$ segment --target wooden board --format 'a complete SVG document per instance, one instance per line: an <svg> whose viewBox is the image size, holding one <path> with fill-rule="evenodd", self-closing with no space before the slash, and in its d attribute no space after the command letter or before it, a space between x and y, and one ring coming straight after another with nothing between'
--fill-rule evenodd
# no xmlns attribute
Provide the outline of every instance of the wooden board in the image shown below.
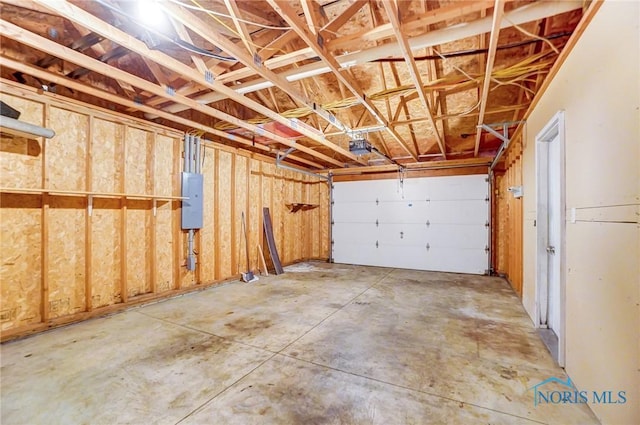
<svg viewBox="0 0 640 425"><path fill-rule="evenodd" d="M163 292L174 288L174 270L176 266L173 255L172 208L179 202L158 201L156 210L155 225L156 256L155 261L158 266L157 271L157 292ZM173 195L173 186L176 178L173 174L173 147L174 139L161 135L157 135L155 146L154 175L154 194L168 196Z"/></svg>
<svg viewBox="0 0 640 425"><path fill-rule="evenodd" d="M233 275L237 272L232 269L232 257L231 250L239 248L232 245L232 238L231 225L233 217L231 207L232 191L230 185L232 179L231 175L232 169L232 153L219 150L218 155L219 159L218 164L217 177L219 183L217 205L219 221L217 224L220 238L217 242L216 251L219 255L220 261L220 270L221 276L228 277Z"/></svg>
<svg viewBox="0 0 640 425"><path fill-rule="evenodd" d="M214 198L215 196L214 186L215 174L215 161L216 149L206 148L203 151L203 162L202 171L205 191L203 201L203 228L199 230L201 242L198 258L200 262L200 274L202 282L211 282L215 280L215 258L217 254L215 248Z"/></svg>
<svg viewBox="0 0 640 425"><path fill-rule="evenodd" d="M2 302L0 309L0 326L3 331L7 329L40 322L41 318L41 206L41 199L38 195L3 194L0 198L0 239L2 246L0 253L0 283Z"/></svg>
<svg viewBox="0 0 640 425"><path fill-rule="evenodd" d="M257 249L254 248L259 244L262 245L262 178L260 174L260 166L261 162L253 159L250 159L250 175L248 191L249 213L248 225L250 250L249 251L252 271L258 269L260 265Z"/></svg>
<svg viewBox="0 0 640 425"><path fill-rule="evenodd" d="M247 164L248 158L236 154L234 167L235 169L235 179L234 183L235 189L234 193L235 197L233 214L235 225L233 228L234 232L232 239L233 248L236 253L235 257L236 267L231 270L235 273L245 272L251 270L249 265L247 264L246 253L252 249L247 250L245 237L242 231L242 215L244 212L245 218L245 227L248 233L249 229L246 226L247 219L251 219L248 209L247 200L247 183L248 179L247 170Z"/></svg>
<svg viewBox="0 0 640 425"><path fill-rule="evenodd" d="M85 114L74 112L65 108L51 107L49 111L49 123L56 133L54 138L46 141L47 145L46 165L47 175L46 188L69 190L85 190L86 163L86 144L89 128L89 117ZM98 149L98 155L104 152ZM106 159L103 155L99 159Z"/></svg>
<svg viewBox="0 0 640 425"><path fill-rule="evenodd" d="M48 253L48 274L49 290L47 302L49 307L49 317L54 318L84 311L86 307L85 288L85 234L84 230L85 222L86 199L71 197L51 197L48 221L48 238L46 242L49 248Z"/></svg>

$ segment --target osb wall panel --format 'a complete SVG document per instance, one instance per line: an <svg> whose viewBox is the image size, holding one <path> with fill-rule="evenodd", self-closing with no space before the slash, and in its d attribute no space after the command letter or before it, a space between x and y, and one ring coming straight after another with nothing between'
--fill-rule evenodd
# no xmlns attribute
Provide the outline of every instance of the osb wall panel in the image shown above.
<svg viewBox="0 0 640 425"><path fill-rule="evenodd" d="M0 308L0 327L4 330L41 322L41 286L42 282L41 231L40 225L42 220L41 197L33 195L11 194L3 194L0 198L0 239L1 243L0 284L2 301Z"/></svg>
<svg viewBox="0 0 640 425"><path fill-rule="evenodd" d="M262 268L258 246L262 244L262 236L263 232L262 221L262 178L260 174L260 167L261 161L250 159L250 175L248 191L248 200L249 204L248 209L248 214L249 218L248 222L249 248L251 270L256 270Z"/></svg>
<svg viewBox="0 0 640 425"><path fill-rule="evenodd" d="M7 187L38 188L42 187L42 152L44 143L42 139L28 139L17 137L6 137L0 136L0 186ZM22 121L41 126L44 124L44 104L1 92L0 99L7 104L21 112L20 119Z"/></svg>
<svg viewBox="0 0 640 425"><path fill-rule="evenodd" d="M247 207L247 195L248 191L247 184L248 179L247 168L247 164L248 158L236 154L234 167L235 169L235 183L234 220L235 224L232 230L232 242L235 242L236 247L233 251L237 254L233 258L235 264L232 264L234 273L238 273L247 271L249 267L247 263L247 242L242 230L242 215L244 212L245 218L245 229L246 225L248 212Z"/></svg>
<svg viewBox="0 0 640 425"><path fill-rule="evenodd" d="M232 236L231 228L232 224L232 189L231 185L232 175L232 154L224 151L218 151L216 156L217 160L217 205L213 205L217 212L218 221L216 224L217 233L218 237L217 241L218 265L219 275L216 277L220 279L236 274L237 270L232 270L231 257L231 250L238 247L233 247L231 238Z"/></svg>
<svg viewBox="0 0 640 425"><path fill-rule="evenodd" d="M92 160L91 164L92 172L92 190L100 192L117 193L122 192L122 149L124 129L123 125L104 119L96 117L93 122L93 127Z"/></svg>
<svg viewBox="0 0 640 425"><path fill-rule="evenodd" d="M151 201L145 200L127 200L126 219L127 247L126 255L127 270L127 294L130 297L151 292L151 244L152 216L151 212L152 206Z"/></svg>
<svg viewBox="0 0 640 425"><path fill-rule="evenodd" d="M64 108L52 107L49 110L48 122L55 123L56 136L46 142L46 176L45 187L54 189L71 190L85 190L86 166L86 143L89 126L89 117L85 114L74 112Z"/></svg>
<svg viewBox="0 0 640 425"><path fill-rule="evenodd" d="M156 262L157 266L156 271L156 277L157 281L156 286L157 292L164 292L175 288L174 277L174 271L177 266L175 262L173 247L172 222L173 218L172 207L172 202L163 201L158 203L155 220L155 242Z"/></svg>
<svg viewBox="0 0 640 425"><path fill-rule="evenodd" d="M203 202L203 228L199 231L200 243L198 259L198 264L200 275L201 282L210 282L215 280L215 263L217 254L213 248L216 244L215 233L214 210L214 198L213 193L207 193L204 197ZM215 161L216 149L205 148L203 151L203 161L202 165L203 181L203 186L210 189L213 192L215 175Z"/></svg>
<svg viewBox="0 0 640 425"><path fill-rule="evenodd" d="M3 138L0 153L2 186L8 188L54 188L75 193L31 194L3 193L0 199L0 268L2 304L0 318L3 340L113 311L128 305L177 293L190 287L238 277L239 272L259 268L258 244L263 246L262 207L270 207L276 243L284 264L311 257L328 258L328 241L319 240L328 235L328 198L327 185L320 180L276 167L272 159L208 142L203 150L204 198L204 227L196 234L197 270L189 273L185 268L187 234L180 229L180 200L151 200L151 196L179 196L182 165L182 133L49 94L39 94L28 88L17 88L11 83L3 87L3 98L11 98L12 105L21 109L26 120L53 128L58 135L50 141ZM326 211L319 208L291 213L285 204L299 202L321 205ZM244 212L248 232L250 265L246 264L246 242L241 229Z"/></svg>
<svg viewBox="0 0 640 425"><path fill-rule="evenodd" d="M177 266L174 255L172 226L174 217L173 209L179 203L163 200L158 200L155 219L155 226L156 280L156 292L164 292L172 289L176 286L174 270ZM173 188L177 177L173 174L174 162L174 138L158 134L156 137L153 173L153 186L155 195L168 196L174 195Z"/></svg>
<svg viewBox="0 0 640 425"><path fill-rule="evenodd" d="M49 197L48 222L48 237L47 241L48 251L47 275L48 281L48 309L50 318L68 315L85 310L85 232L79 230L85 227L86 199L74 197ZM34 303L39 304L38 300L34 299Z"/></svg>
<svg viewBox="0 0 640 425"><path fill-rule="evenodd" d="M121 301L121 236L119 231L122 219L120 209L121 201L116 199L103 199L95 198L92 215L92 244L91 248L92 262L91 278L92 282L92 307L97 308L107 306Z"/></svg>

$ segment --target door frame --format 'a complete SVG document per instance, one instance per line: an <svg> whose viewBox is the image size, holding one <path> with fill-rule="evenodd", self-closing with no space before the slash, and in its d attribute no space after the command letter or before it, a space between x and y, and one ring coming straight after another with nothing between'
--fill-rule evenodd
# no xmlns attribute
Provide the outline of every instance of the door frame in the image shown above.
<svg viewBox="0 0 640 425"><path fill-rule="evenodd" d="M559 110L540 131L535 138L536 162L536 254L536 296L535 323L537 328L544 328L548 325L542 323L542 316L548 316L548 264L546 252L549 226L547 212L549 186L548 175L548 157L549 143L558 138L559 147L560 175L559 189L560 197L560 246L556 250L558 257L560 272L559 280L560 296L559 304L560 328L558 332L558 362L560 366L565 367L566 327L566 261L565 257L566 233L565 166L565 111Z"/></svg>

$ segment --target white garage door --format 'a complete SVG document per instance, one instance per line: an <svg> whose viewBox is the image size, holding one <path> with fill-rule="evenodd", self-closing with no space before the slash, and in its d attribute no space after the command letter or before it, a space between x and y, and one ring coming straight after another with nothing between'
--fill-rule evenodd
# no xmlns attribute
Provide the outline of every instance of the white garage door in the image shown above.
<svg viewBox="0 0 640 425"><path fill-rule="evenodd" d="M334 262L340 263L479 274L484 274L488 267L488 182L486 174L462 176L434 177L405 179L402 186L398 180L387 180L340 182L334 183L332 242Z"/></svg>

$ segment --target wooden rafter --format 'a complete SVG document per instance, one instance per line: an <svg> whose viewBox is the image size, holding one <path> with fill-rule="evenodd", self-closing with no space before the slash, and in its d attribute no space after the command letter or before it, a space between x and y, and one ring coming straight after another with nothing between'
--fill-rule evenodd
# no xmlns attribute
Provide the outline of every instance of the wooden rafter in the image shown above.
<svg viewBox="0 0 640 425"><path fill-rule="evenodd" d="M253 56L256 52L255 48L253 44L251 36L244 22L243 22L238 19L240 16L240 12L237 4L235 0L223 0L231 17L235 27L239 35L242 42L245 46L248 52Z"/></svg>
<svg viewBox="0 0 640 425"><path fill-rule="evenodd" d="M405 96L401 95L399 103L398 103L396 112L391 123L391 126L398 119L401 111L404 113L405 119L409 120L411 118L410 115L407 103L409 102ZM391 61L390 66L396 87L400 86L401 82L395 64ZM415 148L419 156L420 152L417 140L415 136L413 125L409 125L409 132Z"/></svg>
<svg viewBox="0 0 640 425"><path fill-rule="evenodd" d="M116 28L96 17L66 1L44 0L35 0L40 4L63 16L84 26L92 28L96 32L112 40L121 45L126 45L131 51L148 58L185 77L203 86L222 93L231 99L247 107L305 135L315 141L350 159L357 160L357 157L344 149L328 141L322 136L304 128L298 128L288 119L281 116L263 105L236 92L232 89L220 83L214 79L209 79L205 75L201 75L198 71L159 51L148 48L145 43ZM253 126L252 131L262 132L263 130ZM242 121L242 125L248 124Z"/></svg>
<svg viewBox="0 0 640 425"><path fill-rule="evenodd" d="M379 123L385 126L386 130L414 160L418 159L416 153L414 153L396 131L389 126L387 121L370 99L368 99L356 80L347 73L341 72L341 66L332 55L328 53L324 47L319 45L317 39L306 29L289 3L284 0L266 0L298 34L303 41L316 53L316 55L326 63L333 73L345 86L369 111Z"/></svg>
<svg viewBox="0 0 640 425"><path fill-rule="evenodd" d="M202 130L219 137L269 153L273 150L266 146L252 143L252 141L243 137L224 132L203 124L141 104L135 102L129 99L115 95L106 91L92 87L77 81L10 58L0 56L0 65L68 88L104 99L131 109L153 114L173 122L192 128ZM317 168L322 168L321 164L293 155L289 155L288 158Z"/></svg>
<svg viewBox="0 0 640 425"><path fill-rule="evenodd" d="M479 0L475 1L455 1L453 4L435 9L408 21L403 23L403 29L406 31L413 31L421 27L453 19L485 9L493 4L493 0ZM355 44L366 42L382 40L394 36L394 28L389 22L388 24L382 24L373 28L332 40L327 46L331 49L347 49Z"/></svg>
<svg viewBox="0 0 640 425"><path fill-rule="evenodd" d="M166 4L165 9L172 17L186 25L202 37L233 56L240 62L258 72L260 76L270 81L298 102L307 107L341 130L347 128L331 114L316 105L284 78L269 70L255 61L253 57L242 51L233 43L221 34L213 30L203 21L185 9L173 4ZM267 108L263 108L270 112L263 114L299 132L325 146L355 161L360 162L359 158L351 153L327 140L323 136L296 125ZM232 89L220 84L224 88L235 93Z"/></svg>
<svg viewBox="0 0 640 425"><path fill-rule="evenodd" d="M478 126L476 133L474 152L474 156L477 156L479 151L482 132L481 126L484 122L484 118L487 105L489 89L491 81L491 75L495 59L498 40L499 37L500 25L504 12L505 0L496 0L494 6L492 26L487 58L485 75L480 100L479 98L480 108L478 119Z"/></svg>
<svg viewBox="0 0 640 425"><path fill-rule="evenodd" d="M6 21L0 19L0 34L34 48L44 50L52 53L63 59L77 64L100 74L125 81L134 86L154 94L185 105L204 114L229 122L237 126L262 135L273 140L313 156L324 161L343 167L343 163L309 148L296 143L286 138L277 135L218 110L201 104L194 100L175 93L169 93L162 87L75 51L38 35L25 30Z"/></svg>
<svg viewBox="0 0 640 425"><path fill-rule="evenodd" d="M318 34L318 28L320 25L320 16L319 5L313 0L306 0L301 2L301 5L303 9L304 15L306 21L310 31L314 34Z"/></svg>
<svg viewBox="0 0 640 425"><path fill-rule="evenodd" d="M439 132L431 110L431 106L426 96L421 76L414 58L406 36L401 30L399 14L400 13L399 4L395 1L391 1L383 2L386 11L392 26L402 54L404 58L424 109L431 124L436 137L436 141L444 158L446 159L446 149L442 138Z"/></svg>
<svg viewBox="0 0 640 425"><path fill-rule="evenodd" d="M323 26L320 32L325 40L326 41L336 38L335 33L357 12L369 1L366 0L355 0L339 15Z"/></svg>

